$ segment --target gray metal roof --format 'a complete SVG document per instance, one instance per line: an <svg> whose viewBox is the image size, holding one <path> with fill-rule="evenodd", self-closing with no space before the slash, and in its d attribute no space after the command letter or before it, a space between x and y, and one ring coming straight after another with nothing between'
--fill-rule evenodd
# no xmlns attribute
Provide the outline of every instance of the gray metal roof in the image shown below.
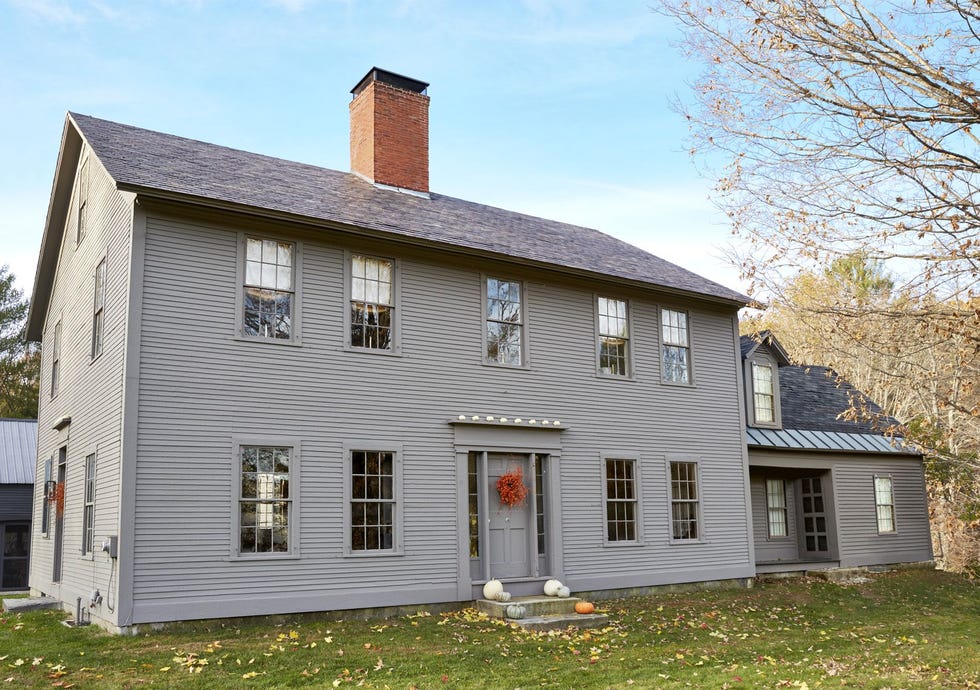
<svg viewBox="0 0 980 690"><path fill-rule="evenodd" d="M742 305L748 302L748 297L597 230L544 219L433 193L427 198L379 188L353 174L251 153L72 113L68 115L120 188L192 197L372 230L420 242L458 248L593 273L600 276L638 282ZM650 228L667 234L676 228Z"/></svg>
<svg viewBox="0 0 980 690"><path fill-rule="evenodd" d="M37 428L37 421L24 419L0 419L0 484L33 484L36 458Z"/></svg>
<svg viewBox="0 0 980 690"><path fill-rule="evenodd" d="M905 446L901 438L889 439L881 435L866 433L847 433L831 431L788 429L777 430L748 427L746 431L746 441L749 446L779 449L884 453L918 455L916 451Z"/></svg>

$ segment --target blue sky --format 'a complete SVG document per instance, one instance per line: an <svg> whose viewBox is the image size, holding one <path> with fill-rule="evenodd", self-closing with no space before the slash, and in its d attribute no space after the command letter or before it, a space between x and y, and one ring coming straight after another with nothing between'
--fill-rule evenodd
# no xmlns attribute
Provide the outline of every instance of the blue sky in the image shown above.
<svg viewBox="0 0 980 690"><path fill-rule="evenodd" d="M671 44L678 36L669 20L653 12L648 1L537 0L478 2L427 0L0 0L0 157L0 264L9 263L23 289L30 292L65 112L70 110L160 131L340 170L349 170L348 107L350 88L374 65L430 82L430 181L434 192L598 228L733 288L742 288L735 270L719 257L731 237L724 217L707 202L712 182L699 176L685 148L686 124L669 103L688 96L688 83L697 73Z"/></svg>

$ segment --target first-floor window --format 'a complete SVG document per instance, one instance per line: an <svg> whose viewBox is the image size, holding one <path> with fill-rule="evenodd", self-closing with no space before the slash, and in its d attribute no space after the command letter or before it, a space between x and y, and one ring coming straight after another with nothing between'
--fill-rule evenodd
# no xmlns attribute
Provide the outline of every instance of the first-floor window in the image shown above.
<svg viewBox="0 0 980 690"><path fill-rule="evenodd" d="M396 498L395 453L391 451L375 450L352 450L350 454L350 548L352 552L390 551L395 549L396 512L398 508Z"/></svg>
<svg viewBox="0 0 980 690"><path fill-rule="evenodd" d="M240 554L265 553L287 553L290 549L291 498L289 486L293 448L285 446L270 446L244 445L240 448Z"/></svg>
<svg viewBox="0 0 980 690"><path fill-rule="evenodd" d="M877 528L879 533L888 533L896 531L895 520L893 485L891 477L875 476L874 480L875 492L875 498L877 518Z"/></svg>
<svg viewBox="0 0 980 690"><path fill-rule="evenodd" d="M765 483L766 489L766 498L768 521L768 533L770 538L787 536L787 511L785 485L785 481L781 479L767 479Z"/></svg>
<svg viewBox="0 0 980 690"><path fill-rule="evenodd" d="M635 459L605 459L606 509L606 537L608 542L637 541L637 507L636 474Z"/></svg>
<svg viewBox="0 0 980 690"><path fill-rule="evenodd" d="M671 501L671 518L672 538L676 540L696 540L700 538L699 523L699 517L698 464L693 462L670 462Z"/></svg>
<svg viewBox="0 0 980 690"><path fill-rule="evenodd" d="M85 459L83 526L83 538L81 552L85 554L93 552L94 544L94 522L95 500L96 454L90 454Z"/></svg>

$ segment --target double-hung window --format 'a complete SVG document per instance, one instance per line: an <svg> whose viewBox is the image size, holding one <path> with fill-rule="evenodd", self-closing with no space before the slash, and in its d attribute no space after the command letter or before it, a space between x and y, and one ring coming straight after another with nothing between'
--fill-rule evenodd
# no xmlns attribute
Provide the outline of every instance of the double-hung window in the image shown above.
<svg viewBox="0 0 980 690"><path fill-rule="evenodd" d="M243 294L242 331L243 336L275 340L292 340L294 336L296 245L290 242L248 237L244 240L246 245Z"/></svg>
<svg viewBox="0 0 980 690"><path fill-rule="evenodd" d="M767 512L768 534L770 538L780 538L788 536L787 502L786 500L785 481L781 479L767 479L765 483Z"/></svg>
<svg viewBox="0 0 980 690"><path fill-rule="evenodd" d="M700 540L699 517L700 503L698 481L698 464L694 462L670 462L671 510L671 520L672 540Z"/></svg>
<svg viewBox="0 0 980 690"><path fill-rule="evenodd" d="M94 523L96 479L96 454L90 454L85 458L83 525L83 537L81 550L82 554L92 553L94 546Z"/></svg>
<svg viewBox="0 0 980 690"><path fill-rule="evenodd" d="M525 363L524 348L524 319L521 282L490 277L486 277L485 329L485 361L489 363L516 366L521 366Z"/></svg>
<svg viewBox="0 0 980 690"><path fill-rule="evenodd" d="M390 351L394 349L395 327L394 313L395 305L394 262L388 259L353 254L350 259L350 347L373 350Z"/></svg>
<svg viewBox="0 0 980 690"><path fill-rule="evenodd" d="M295 458L294 446L240 445L239 450L240 491L239 496L239 551L240 555L286 553L291 551L291 533L293 502L290 490L290 481Z"/></svg>
<svg viewBox="0 0 980 690"><path fill-rule="evenodd" d="M874 476L875 499L877 522L877 529L879 533L892 533L896 531L893 485L891 477L883 476Z"/></svg>
<svg viewBox="0 0 980 690"><path fill-rule="evenodd" d="M751 366L754 404L754 418L756 423L771 424L775 422L775 398L774 391L773 370L771 365L753 362Z"/></svg>
<svg viewBox="0 0 980 690"><path fill-rule="evenodd" d="M364 555L377 554L391 554L400 551L400 479L398 451L394 450L368 449L356 448L348 450L347 507L348 537L347 542L348 553Z"/></svg>
<svg viewBox="0 0 980 690"><path fill-rule="evenodd" d="M638 542L638 505L636 467L636 461L632 459L621 459L605 458L605 480L606 536L606 542Z"/></svg>
<svg viewBox="0 0 980 690"><path fill-rule="evenodd" d="M629 326L627 308L627 301L599 296L597 300L598 332L598 362L600 374L619 376L629 376Z"/></svg>
<svg viewBox="0 0 980 690"><path fill-rule="evenodd" d="M662 355L663 377L665 382L687 384L691 383L691 365L688 316L686 312L665 308L661 308L662 336Z"/></svg>
<svg viewBox="0 0 980 690"><path fill-rule="evenodd" d="M62 324L60 319L55 325L52 338L51 382L50 394L51 398L57 397L60 383L61 355L61 340Z"/></svg>
<svg viewBox="0 0 980 690"><path fill-rule="evenodd" d="M106 260L104 257L98 265L95 275L95 289L93 309L91 352L92 359L99 357L103 351L104 339L104 314L106 298Z"/></svg>
<svg viewBox="0 0 980 690"><path fill-rule="evenodd" d="M89 188L89 158L86 157L79 170L78 186L77 191L78 195L77 204L76 233L76 244L81 242L87 230L87 224Z"/></svg>

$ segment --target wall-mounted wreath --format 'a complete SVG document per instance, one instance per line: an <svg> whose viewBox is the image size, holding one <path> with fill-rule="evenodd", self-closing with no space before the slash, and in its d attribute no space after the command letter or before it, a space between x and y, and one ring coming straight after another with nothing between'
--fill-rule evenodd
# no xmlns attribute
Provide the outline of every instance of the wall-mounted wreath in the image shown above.
<svg viewBox="0 0 980 690"><path fill-rule="evenodd" d="M528 492L528 488L523 481L523 474L522 469L518 467L505 473L498 478L496 485L499 495L501 504L513 508L513 507L525 504Z"/></svg>

